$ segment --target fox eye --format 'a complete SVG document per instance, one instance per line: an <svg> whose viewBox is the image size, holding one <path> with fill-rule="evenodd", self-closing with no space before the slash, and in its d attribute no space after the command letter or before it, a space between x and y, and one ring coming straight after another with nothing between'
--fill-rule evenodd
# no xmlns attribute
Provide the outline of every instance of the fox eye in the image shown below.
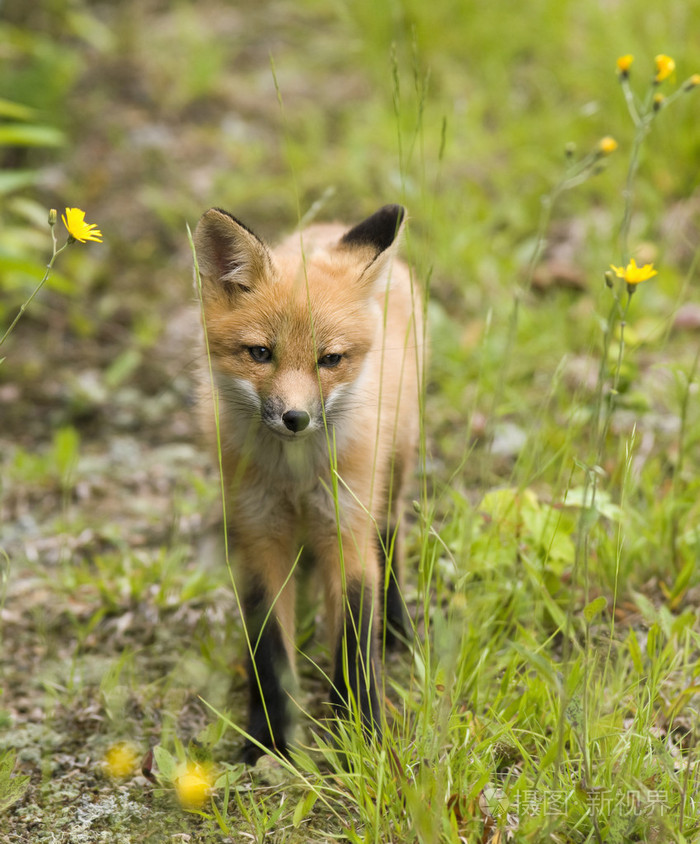
<svg viewBox="0 0 700 844"><path fill-rule="evenodd" d="M327 368L332 368L338 365L342 357L342 355L338 353L330 353L321 357L318 362L319 366Z"/></svg>
<svg viewBox="0 0 700 844"><path fill-rule="evenodd" d="M248 350L251 357L255 362L262 363L270 362L272 358L272 352L268 347L260 346L249 346Z"/></svg>

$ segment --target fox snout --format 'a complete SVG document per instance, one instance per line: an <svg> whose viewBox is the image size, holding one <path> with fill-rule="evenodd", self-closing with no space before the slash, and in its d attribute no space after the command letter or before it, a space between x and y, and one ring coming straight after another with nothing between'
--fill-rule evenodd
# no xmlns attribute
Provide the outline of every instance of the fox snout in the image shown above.
<svg viewBox="0 0 700 844"><path fill-rule="evenodd" d="M307 428L311 420L310 414L303 410L289 410L282 414L282 420L287 429L295 433L301 432Z"/></svg>
<svg viewBox="0 0 700 844"><path fill-rule="evenodd" d="M264 423L274 432L284 437L303 435L310 431L315 427L313 423L315 417L311 410L300 406L295 406L294 402L289 403L278 397L273 397L263 402L261 417Z"/></svg>

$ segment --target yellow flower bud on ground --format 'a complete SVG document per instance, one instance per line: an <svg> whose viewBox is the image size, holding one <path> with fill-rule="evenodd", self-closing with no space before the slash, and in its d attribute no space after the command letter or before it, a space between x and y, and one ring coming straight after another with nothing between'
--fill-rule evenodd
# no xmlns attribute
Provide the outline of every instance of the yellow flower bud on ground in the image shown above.
<svg viewBox="0 0 700 844"><path fill-rule="evenodd" d="M201 808L209 797L214 781L214 775L211 766L187 762L179 776L175 780L175 788L179 802L185 808L192 809Z"/></svg>
<svg viewBox="0 0 700 844"><path fill-rule="evenodd" d="M122 779L132 775L138 770L139 754L137 750L133 744L126 742L120 742L111 746L105 755L104 764L107 772L112 778Z"/></svg>

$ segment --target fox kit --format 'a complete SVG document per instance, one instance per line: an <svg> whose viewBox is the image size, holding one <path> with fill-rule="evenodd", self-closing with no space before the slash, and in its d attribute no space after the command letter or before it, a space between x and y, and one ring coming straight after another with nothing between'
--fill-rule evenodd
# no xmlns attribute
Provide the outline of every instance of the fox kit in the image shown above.
<svg viewBox="0 0 700 844"><path fill-rule="evenodd" d="M283 754L288 750L291 701L295 683L295 569L301 557L312 559L322 585L335 657L330 698L335 711L347 713L353 699L366 732L382 735L376 664L380 633L388 644L405 631L405 612L399 588L400 557L399 526L404 479L412 468L419 427L419 391L422 332L420 303L406 266L393 257L406 211L390 204L350 230L334 224L316 224L271 250L253 232L227 212L212 208L200 219L194 239L201 282L203 317L213 376L202 401L205 425L214 443L220 443L228 534L237 559L235 578L241 596L249 650L249 737L242 755L250 763L267 748Z"/></svg>

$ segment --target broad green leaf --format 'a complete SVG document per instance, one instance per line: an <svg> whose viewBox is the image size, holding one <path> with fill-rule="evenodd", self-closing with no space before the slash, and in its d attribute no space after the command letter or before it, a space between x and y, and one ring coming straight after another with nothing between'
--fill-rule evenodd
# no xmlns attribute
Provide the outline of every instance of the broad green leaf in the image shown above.
<svg viewBox="0 0 700 844"><path fill-rule="evenodd" d="M33 184L39 179L39 172L32 170L8 170L6 171L0 171L0 195L5 195Z"/></svg>
<svg viewBox="0 0 700 844"><path fill-rule="evenodd" d="M587 623L590 624L594 618L604 610L607 606L608 602L606 597L601 595L589 603L583 610L584 617Z"/></svg>
<svg viewBox="0 0 700 844"><path fill-rule="evenodd" d="M36 115L36 111L30 107L23 104L0 98L0 117L8 118L16 120L27 121L34 119Z"/></svg>
<svg viewBox="0 0 700 844"><path fill-rule="evenodd" d="M19 800L21 799L29 786L30 776L12 776L12 772L14 768L16 759L16 755L14 750L8 750L0 759L0 813L6 810Z"/></svg>
<svg viewBox="0 0 700 844"><path fill-rule="evenodd" d="M172 754L160 745L156 745L153 749L154 756L158 769L159 773L164 780L172 782L175 777L178 762Z"/></svg>
<svg viewBox="0 0 700 844"><path fill-rule="evenodd" d="M597 490L595 496L595 504L591 508L592 492L591 488L578 487L567 490L564 500L564 505L568 507L573 507L581 509L587 509L602 516L608 520L617 522L621 521L623 513L620 507L612 502L610 494L603 490Z"/></svg>
<svg viewBox="0 0 700 844"><path fill-rule="evenodd" d="M65 134L52 126L16 124L0 125L0 146L54 147L64 146L65 141Z"/></svg>

